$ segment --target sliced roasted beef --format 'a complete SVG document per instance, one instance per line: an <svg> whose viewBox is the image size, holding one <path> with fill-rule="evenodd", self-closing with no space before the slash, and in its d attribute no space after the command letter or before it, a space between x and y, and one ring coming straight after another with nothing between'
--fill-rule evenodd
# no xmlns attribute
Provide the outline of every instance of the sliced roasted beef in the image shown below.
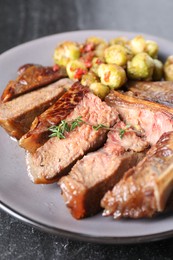
<svg viewBox="0 0 173 260"><path fill-rule="evenodd" d="M38 67L42 67L42 65L30 63L26 63L28 64L25 64L19 67L17 71L18 75L20 75L26 71L27 68L28 70L28 68L33 66Z"/></svg>
<svg viewBox="0 0 173 260"><path fill-rule="evenodd" d="M122 180L117 184L115 186L112 191L107 192L102 200L101 204L103 208L105 208L103 215L105 216L113 214L114 218L127 217L134 218L149 217L153 216L156 212L162 212L165 208L169 196L173 190L173 132L168 132L163 134L159 141L148 152L145 158L135 167L131 169L127 172Z"/></svg>
<svg viewBox="0 0 173 260"><path fill-rule="evenodd" d="M34 183L49 183L54 182L58 180L64 175L68 173L71 168L76 162L79 159L84 156L87 152L92 151L102 146L105 141L108 130L107 128L99 128L99 126L97 131L92 127L102 124L109 128L117 121L118 115L116 109L109 106L92 93L88 92L83 97L73 110L64 120L68 123L75 121L79 116L82 120L84 122L71 131L64 133L65 137L64 139L60 139L57 137L52 137L42 146L37 149L35 153L27 153L27 158L26 158L28 167L29 175Z"/></svg>
<svg viewBox="0 0 173 260"><path fill-rule="evenodd" d="M5 89L2 94L1 99L2 102L6 102L15 98L23 94L44 86L45 86L59 79L67 77L66 69L63 67L52 66L46 67L40 65L36 65L28 64L28 66L26 65L19 69L19 74L16 80L11 80L7 85Z"/></svg>
<svg viewBox="0 0 173 260"><path fill-rule="evenodd" d="M50 131L49 132L49 127L53 125L57 125L71 113L74 109L83 99L86 93L90 92L89 91L88 87L86 87L82 86L79 82L75 82L69 90L52 106L43 113L40 116L36 117L31 126L31 129L21 138L19 142L20 146L24 148L30 152L34 152L49 139Z"/></svg>
<svg viewBox="0 0 173 260"><path fill-rule="evenodd" d="M127 170L137 164L143 157L142 151L146 150L148 143L144 141L139 137L136 134L131 128L126 129L125 124L121 121L116 124L113 129L109 132L107 141L104 146L104 147L95 152L89 153L76 163L69 174L60 179L59 183L62 191L62 194L66 204L74 218L79 219L96 214L97 212L101 210L100 202L106 192L116 184ZM125 133L122 135L122 130Z"/></svg>
<svg viewBox="0 0 173 260"><path fill-rule="evenodd" d="M161 81L157 82L131 82L128 86L128 91L124 94L136 97L142 99L152 101L163 104L168 106L173 107L173 82L167 81Z"/></svg>
<svg viewBox="0 0 173 260"><path fill-rule="evenodd" d="M25 133L29 131L31 125L36 116L40 115L42 113L49 107L54 104L57 100L59 98L64 94L66 90L66 86L72 85L72 81L68 79L62 79L44 88L36 90L18 97L8 102L2 103L0 105L0 124L11 136L17 138L15 139L20 139Z"/></svg>
<svg viewBox="0 0 173 260"><path fill-rule="evenodd" d="M156 103L124 95L116 91L112 91L105 99L107 104L116 108L123 120L126 124L130 124L135 130L141 132L146 138L148 142L152 145L156 143L164 132L171 131L173 130L173 108L168 107L161 104Z"/></svg>

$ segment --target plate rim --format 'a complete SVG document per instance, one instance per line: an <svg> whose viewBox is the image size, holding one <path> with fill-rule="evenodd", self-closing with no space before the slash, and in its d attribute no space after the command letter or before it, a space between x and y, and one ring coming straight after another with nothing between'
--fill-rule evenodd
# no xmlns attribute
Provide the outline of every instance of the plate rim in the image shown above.
<svg viewBox="0 0 173 260"><path fill-rule="evenodd" d="M52 227L43 223L37 221L27 216L26 216L7 205L4 202L0 201L0 208L12 216L17 218L25 223L38 229L45 232L71 238L72 239L79 240L87 242L92 242L104 244L135 244L158 241L162 239L167 239L173 237L173 229L166 231L148 235L123 237L107 236L103 236L101 237L93 235L89 235L70 231L66 230L56 227ZM68 37L70 34L74 37L73 35L87 34L108 33L114 33L122 35L122 34L135 35L141 34L145 37L149 37L154 39L158 39L160 41L165 44L173 44L170 40L165 39L158 36L147 34L143 32L128 31L118 30L103 30L99 29L97 30L85 30L69 31L52 34L28 41L13 47L0 54L0 58L6 56L12 51L14 51L20 48L25 48L25 46L36 43L42 40L48 40L55 37L63 35L64 37L67 33Z"/></svg>
<svg viewBox="0 0 173 260"><path fill-rule="evenodd" d="M168 239L173 237L173 228L172 230L158 233L149 235L136 236L128 237L106 237L108 236L102 237L92 235L88 235L80 233L64 230L56 227L52 227L50 226L34 220L18 212L2 202L0 202L0 209L1 209L12 216L32 227L34 227L41 231L43 231L47 233L55 235L59 235L63 237L73 239L71 240L76 240L86 242L98 243L103 244L118 244L116 245L127 244L125 245L134 244L146 243L155 242L164 239Z"/></svg>

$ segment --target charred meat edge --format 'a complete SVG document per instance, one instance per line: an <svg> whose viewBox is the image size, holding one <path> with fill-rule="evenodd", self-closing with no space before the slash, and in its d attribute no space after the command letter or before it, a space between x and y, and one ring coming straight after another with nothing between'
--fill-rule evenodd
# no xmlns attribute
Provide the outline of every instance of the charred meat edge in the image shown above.
<svg viewBox="0 0 173 260"><path fill-rule="evenodd" d="M57 67L49 66L45 67L40 65L35 65L29 64L27 67L27 64L19 68L19 73L18 77L14 80L9 81L9 82L3 92L1 98L1 102L6 102L11 100L23 94L39 88L47 85L57 80L62 78L67 77L66 69L63 67Z"/></svg>
<svg viewBox="0 0 173 260"><path fill-rule="evenodd" d="M69 90L52 106L43 113L40 116L36 117L31 126L31 129L20 139L19 144L22 147L30 152L34 152L41 146L49 139L50 132L48 128L53 125L57 125L69 115L83 98L85 94L89 92L89 88L82 86L79 82L75 82Z"/></svg>

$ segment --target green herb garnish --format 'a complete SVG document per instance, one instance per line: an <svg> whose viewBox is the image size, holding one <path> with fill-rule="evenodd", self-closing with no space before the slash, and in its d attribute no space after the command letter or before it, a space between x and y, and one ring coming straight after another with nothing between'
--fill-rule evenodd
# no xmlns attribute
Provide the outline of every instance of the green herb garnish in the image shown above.
<svg viewBox="0 0 173 260"><path fill-rule="evenodd" d="M79 116L79 117L75 119L75 120L71 122L70 129L70 131L74 130L77 126L81 126L82 122L83 123L85 122L83 121L81 116Z"/></svg>
<svg viewBox="0 0 173 260"><path fill-rule="evenodd" d="M127 129L131 127L131 125L126 125L125 128L121 129L123 128L120 128L119 133L120 138L122 139Z"/></svg>
<svg viewBox="0 0 173 260"><path fill-rule="evenodd" d="M93 129L97 131L101 128L108 129L110 129L108 127L102 124L99 124L95 126L92 126Z"/></svg>
<svg viewBox="0 0 173 260"><path fill-rule="evenodd" d="M54 125L50 127L49 126L49 131L52 132L49 136L50 137L57 137L60 139L65 139L65 132L69 132L73 131L76 127L80 126L83 124L90 125L90 124L82 120L82 116L77 117L77 118L70 122L68 122L64 120L63 119L59 125ZM92 127L95 131L97 131L102 128L103 129L111 130L115 131L115 129L113 128L111 128L103 124L99 124L97 125L91 125ZM131 127L131 125L127 124L124 128L120 128L119 131L119 135L121 139L122 139L127 129Z"/></svg>
<svg viewBox="0 0 173 260"><path fill-rule="evenodd" d="M52 126L48 129L53 133L48 136L51 137L58 137L59 139L63 139L65 138L64 134L65 132L69 132L70 130L68 123L64 120L62 120L60 124L56 126Z"/></svg>
<svg viewBox="0 0 173 260"><path fill-rule="evenodd" d="M80 116L70 122L68 122L64 120L63 119L59 125L57 125L49 127L49 131L53 132L48 136L51 137L58 137L60 139L64 139L65 137L65 132L69 132L73 131L76 127L83 125L81 124L85 124L89 125L89 124L82 120L82 116ZM97 131L101 128L109 129L108 127L102 124L97 124L99 125L92 125L92 128L96 131Z"/></svg>
<svg viewBox="0 0 173 260"><path fill-rule="evenodd" d="M75 129L76 127L81 125L84 121L80 118L82 118L81 116L79 117L74 120L70 122L68 122L64 120L62 120L60 124L56 126L57 125L49 127L49 131L53 132L49 135L49 137L58 137L60 139L64 139L65 137L65 132L69 132Z"/></svg>

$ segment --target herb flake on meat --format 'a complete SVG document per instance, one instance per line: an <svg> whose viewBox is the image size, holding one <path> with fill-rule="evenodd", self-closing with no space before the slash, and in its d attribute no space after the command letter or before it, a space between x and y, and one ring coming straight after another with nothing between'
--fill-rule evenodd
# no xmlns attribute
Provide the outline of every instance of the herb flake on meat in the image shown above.
<svg viewBox="0 0 173 260"><path fill-rule="evenodd" d="M68 122L66 120L62 120L60 124L58 125L54 125L50 127L49 126L49 131L52 132L49 136L50 137L57 137L60 139L65 139L65 132L70 132L74 130L75 128L79 126L79 127L83 124L90 125L90 124L82 120L82 116L80 116L78 117L72 121ZM100 124L96 125L91 125L93 129L96 131L97 131L102 128L102 129L106 129L112 131L110 130L114 130L114 129L107 126L103 124ZM121 139L122 139L127 129L128 129L132 126L130 125L126 125L125 128L121 129L119 129L119 135Z"/></svg>
<svg viewBox="0 0 173 260"><path fill-rule="evenodd" d="M122 139L127 129L128 129L132 126L130 125L126 125L125 128L121 129L123 128L120 128L119 133L120 138Z"/></svg>
<svg viewBox="0 0 173 260"><path fill-rule="evenodd" d="M92 126L93 129L97 131L101 128L107 129L111 129L106 126L102 124L97 124L99 125Z"/></svg>
<svg viewBox="0 0 173 260"><path fill-rule="evenodd" d="M58 137L60 139L64 139L65 137L65 132L70 132L76 128L76 127L82 125L80 124L84 122L82 121L81 116L77 118L71 122L68 122L64 120L63 119L59 125L54 125L50 127L49 126L49 131L52 132L49 136L50 137Z"/></svg>
<svg viewBox="0 0 173 260"><path fill-rule="evenodd" d="M75 128L79 126L79 128L82 124L91 125L84 121L83 121L81 116L78 117L72 121L70 122L65 121L67 120L62 120L60 124L58 125L54 125L50 127L49 126L49 131L52 132L49 136L50 137L58 137L60 139L64 139L65 137L65 132L70 132L74 130ZM110 128L103 124L99 124L97 125L92 125L92 128L96 131L97 131L101 128L112 130Z"/></svg>

